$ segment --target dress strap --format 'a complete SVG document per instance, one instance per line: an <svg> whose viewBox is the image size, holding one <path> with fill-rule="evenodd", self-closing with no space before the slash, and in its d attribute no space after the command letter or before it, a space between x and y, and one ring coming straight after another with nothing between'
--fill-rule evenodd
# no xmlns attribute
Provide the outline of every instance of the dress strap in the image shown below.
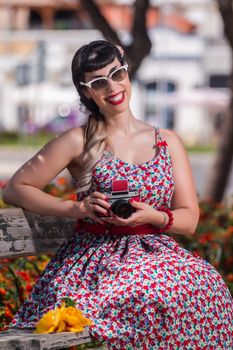
<svg viewBox="0 0 233 350"><path fill-rule="evenodd" d="M167 143L163 138L161 135L159 127L155 127L156 142L155 146L160 148L161 147L165 147L165 148L167 147Z"/></svg>

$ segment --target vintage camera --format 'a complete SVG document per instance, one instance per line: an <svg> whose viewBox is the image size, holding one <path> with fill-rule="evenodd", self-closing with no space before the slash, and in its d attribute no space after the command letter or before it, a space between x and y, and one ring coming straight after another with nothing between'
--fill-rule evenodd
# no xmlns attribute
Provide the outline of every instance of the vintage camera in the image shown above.
<svg viewBox="0 0 233 350"><path fill-rule="evenodd" d="M131 216L132 214L135 210L131 204L130 201L132 199L136 201L140 201L139 193L136 191L129 191L128 182L128 180L113 180L112 183L112 190L109 196L109 193L105 193L108 197L108 201L111 205L110 210L116 215L120 217L125 219Z"/></svg>

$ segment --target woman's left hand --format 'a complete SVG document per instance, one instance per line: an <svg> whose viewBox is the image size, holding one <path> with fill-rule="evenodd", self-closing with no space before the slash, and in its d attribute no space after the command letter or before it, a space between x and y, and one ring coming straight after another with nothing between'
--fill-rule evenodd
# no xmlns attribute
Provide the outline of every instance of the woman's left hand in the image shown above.
<svg viewBox="0 0 233 350"><path fill-rule="evenodd" d="M131 200L130 202L136 211L128 218L124 219L115 215L112 212L111 219L104 220L107 221L116 225L123 226L129 226L133 227L146 224L159 225L160 217L161 214L150 206L150 205L140 202ZM156 224L156 219L157 217L158 224Z"/></svg>

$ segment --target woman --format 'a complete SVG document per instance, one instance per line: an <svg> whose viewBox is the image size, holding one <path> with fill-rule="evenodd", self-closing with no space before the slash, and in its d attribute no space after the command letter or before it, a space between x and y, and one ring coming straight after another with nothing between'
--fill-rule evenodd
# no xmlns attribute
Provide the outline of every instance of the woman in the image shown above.
<svg viewBox="0 0 233 350"><path fill-rule="evenodd" d="M197 225L199 213L197 198L189 162L181 140L171 131L154 128L135 118L130 109L131 86L128 75L128 65L122 49L108 42L100 40L81 47L76 53L72 62L73 81L82 102L91 113L86 126L69 130L50 142L15 173L5 190L3 200L41 214L73 217L79 220L74 236L62 246L47 267L30 296L12 321L12 327L34 327L44 313L61 304L61 299L68 296L73 299L86 316L94 322L89 332L100 341L105 341L109 349L209 349L232 349L232 301L229 291L220 276L212 266L183 249L169 236L169 232L192 235ZM77 182L78 201L61 200L43 192L43 188L66 167Z"/></svg>

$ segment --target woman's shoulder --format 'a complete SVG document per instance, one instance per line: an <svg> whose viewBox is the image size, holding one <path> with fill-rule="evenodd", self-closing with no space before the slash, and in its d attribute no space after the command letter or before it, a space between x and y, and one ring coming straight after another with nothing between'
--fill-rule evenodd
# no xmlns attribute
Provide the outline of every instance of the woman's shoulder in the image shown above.
<svg viewBox="0 0 233 350"><path fill-rule="evenodd" d="M65 131L55 138L59 142L66 142L72 146L75 146L82 149L84 141L83 127L74 127L76 128L71 128Z"/></svg>
<svg viewBox="0 0 233 350"><path fill-rule="evenodd" d="M79 126L81 127L76 127L65 130L62 134L59 135L61 136L68 137L72 137L76 139L83 139L83 126Z"/></svg>
<svg viewBox="0 0 233 350"><path fill-rule="evenodd" d="M171 154L173 154L177 152L185 152L185 149L184 144L181 137L173 130L165 129L159 129L160 134L162 139L167 143L170 155Z"/></svg>
<svg viewBox="0 0 233 350"><path fill-rule="evenodd" d="M43 154L52 154L57 153L55 154L61 153L61 155L72 160L72 159L76 159L82 154L84 145L84 141L83 132L81 127L76 127L78 128L72 128L67 130L50 140L39 152L43 152Z"/></svg>
<svg viewBox="0 0 233 350"><path fill-rule="evenodd" d="M159 129L160 134L163 139L168 143L182 143L183 145L183 142L181 138L174 130L166 129Z"/></svg>

